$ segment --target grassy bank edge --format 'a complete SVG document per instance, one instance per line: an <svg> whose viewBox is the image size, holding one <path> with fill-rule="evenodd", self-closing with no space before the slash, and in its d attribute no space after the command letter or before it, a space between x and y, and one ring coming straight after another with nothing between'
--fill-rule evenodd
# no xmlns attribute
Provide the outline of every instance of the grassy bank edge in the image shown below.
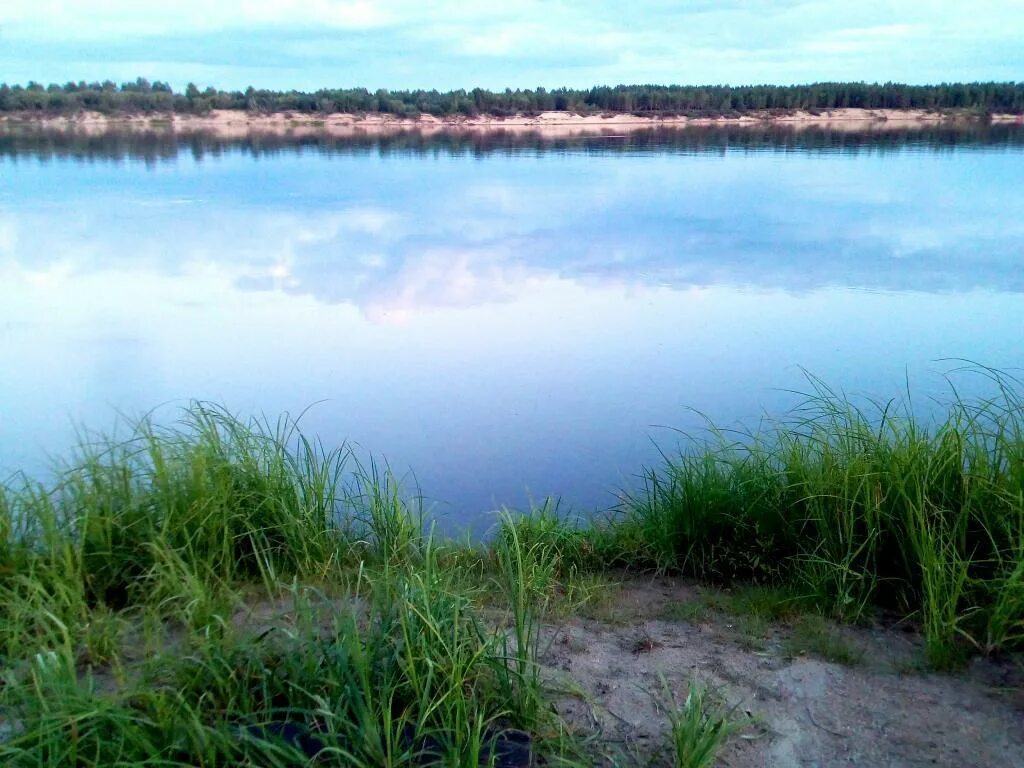
<svg viewBox="0 0 1024 768"><path fill-rule="evenodd" d="M911 621L921 626L932 666L954 668L971 653L1002 654L1020 651L1024 642L1024 411L1012 377L978 368L996 387L992 399L949 402L946 416L929 427L894 402L863 409L817 381L805 402L785 418L744 434L711 429L644 474L644 484L603 520L572 521L550 502L526 515L508 515L491 539L481 543L437 541L417 500L384 467L359 465L348 448L329 449L308 437L291 420L242 422L219 407L194 403L173 428L142 419L118 438L87 433L52 485L12 478L0 496L0 646L5 668L0 698L0 753L13 765L204 764L298 765L316 759L348 765L478 764L497 761L501 733L528 733L550 764L586 764L586 747L548 710L536 647L543 618L586 593L587 580L615 570L676 573L723 585L759 584L807 612L848 621ZM725 738L729 728L705 709L697 686L668 712L677 741L696 723ZM291 622L253 634L253 617L239 622L251 593L290 604Z"/></svg>

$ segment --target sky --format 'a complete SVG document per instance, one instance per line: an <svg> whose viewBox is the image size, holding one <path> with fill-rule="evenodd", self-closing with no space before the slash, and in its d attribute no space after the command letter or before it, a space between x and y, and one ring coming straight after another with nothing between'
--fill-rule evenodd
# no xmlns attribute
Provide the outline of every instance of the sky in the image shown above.
<svg viewBox="0 0 1024 768"><path fill-rule="evenodd" d="M181 88L188 82L238 90L250 85L275 89L364 86L369 88L576 87L623 83L795 83L828 80L900 81L914 83L981 80L1024 80L1024 0L937 0L930 2L851 0L629 0L284 0L4 0L0 5L0 81L13 83L111 79L120 82L142 76Z"/></svg>

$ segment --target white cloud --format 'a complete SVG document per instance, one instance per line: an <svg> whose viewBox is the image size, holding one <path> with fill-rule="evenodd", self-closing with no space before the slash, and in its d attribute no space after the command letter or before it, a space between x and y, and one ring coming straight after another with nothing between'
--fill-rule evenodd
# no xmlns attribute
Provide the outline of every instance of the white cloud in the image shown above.
<svg viewBox="0 0 1024 768"><path fill-rule="evenodd" d="M361 234L377 236L378 240L385 240L389 234L395 235L399 217L393 212L383 208L355 206L340 211L327 213L305 222L302 226L297 228L297 233L294 238L297 243L310 244L332 241L347 234Z"/></svg>
<svg viewBox="0 0 1024 768"><path fill-rule="evenodd" d="M387 26L401 21L401 15L396 12L398 4L368 0L217 0L178 0L174 3L148 4L130 0L6 0L0 11L0 22L9 38L25 35L38 39L103 39L127 35L158 36L172 34L209 32L214 30L276 25L281 27L308 26L345 30L359 30Z"/></svg>
<svg viewBox="0 0 1024 768"><path fill-rule="evenodd" d="M0 62L8 80L130 79L140 74L182 87L188 80L225 87L313 88L342 85L399 88L589 86L603 82L791 83L830 79L932 81L956 79L1019 79L1024 63L1024 47L1017 44L1024 21L1024 0L976 0L970 4L948 0L926 3L909 0L818 1L788 0L633 0L627 8L607 0L507 0L501 3L448 0L191 0L160 4L138 0L0 0Z"/></svg>
<svg viewBox="0 0 1024 768"><path fill-rule="evenodd" d="M511 262L508 253L499 249L441 248L410 255L400 269L361 300L363 313L372 321L387 323L403 322L416 313L429 308L450 307L466 307L484 303L509 301L520 293L530 277L530 270L518 263Z"/></svg>
<svg viewBox="0 0 1024 768"><path fill-rule="evenodd" d="M888 48L927 35L928 31L923 25L911 24L890 24L843 29L827 33L818 38L809 41L802 46L802 50L812 53L837 54L863 53L881 48Z"/></svg>
<svg viewBox="0 0 1024 768"><path fill-rule="evenodd" d="M17 225L12 216L0 215L0 256L8 256L13 255L17 241Z"/></svg>
<svg viewBox="0 0 1024 768"><path fill-rule="evenodd" d="M342 226L351 231L379 235L385 233L388 229L396 226L398 218L395 212L386 209L370 207L352 207L339 214L339 220Z"/></svg>
<svg viewBox="0 0 1024 768"><path fill-rule="evenodd" d="M636 43L633 35L592 29L576 31L553 28L544 24L533 22L529 23L501 24L488 31L458 30L452 41L461 53L471 56L492 57L539 54L546 55L556 52L560 55L575 52L592 55L599 52L613 52Z"/></svg>

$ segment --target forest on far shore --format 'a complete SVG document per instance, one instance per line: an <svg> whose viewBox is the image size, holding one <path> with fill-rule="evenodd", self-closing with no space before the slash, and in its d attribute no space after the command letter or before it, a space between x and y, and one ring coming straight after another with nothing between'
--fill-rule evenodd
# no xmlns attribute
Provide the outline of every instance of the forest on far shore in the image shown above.
<svg viewBox="0 0 1024 768"><path fill-rule="evenodd" d="M183 92L176 92L167 83L142 78L118 85L110 81L55 84L0 85L0 112L70 114L88 110L107 114L170 113L201 114L220 109L244 110L257 113L382 113L408 118L427 113L438 117L487 115L498 117L529 115L551 110L566 110L582 114L627 113L642 115L707 117L767 111L780 114L796 110L819 111L842 108L964 110L984 115L995 113L1024 114L1024 82L986 82L915 85L895 83L829 82L804 85L698 86L622 85L575 89L457 90L442 92L435 90L370 90L363 88L327 88L312 92L263 90L250 87L244 91L226 91L189 84Z"/></svg>

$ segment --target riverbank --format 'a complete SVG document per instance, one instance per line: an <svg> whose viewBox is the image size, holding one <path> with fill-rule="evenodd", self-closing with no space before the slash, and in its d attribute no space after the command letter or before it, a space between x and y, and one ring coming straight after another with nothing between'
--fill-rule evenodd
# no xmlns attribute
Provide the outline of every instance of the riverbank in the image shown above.
<svg viewBox="0 0 1024 768"><path fill-rule="evenodd" d="M626 133L657 128L684 128L690 126L726 127L779 125L794 128L827 128L831 130L864 131L906 130L918 127L977 123L982 120L976 113L952 110L940 111L879 109L837 109L817 112L795 111L788 113L753 112L732 117L640 116L629 114L586 115L556 111L502 118L488 116L440 118L425 114L415 118L402 118L384 114L252 113L239 110L214 110L206 114L153 113L132 115L91 112L49 116L36 113L11 113L0 116L0 124L36 126L96 133L114 130L158 130L189 132L203 131L225 138L239 137L255 133L272 134L348 136L384 134L414 130L428 134L444 132L484 133L494 131L537 132L554 137ZM1022 115L995 114L985 119L1004 124L1024 123Z"/></svg>
<svg viewBox="0 0 1024 768"><path fill-rule="evenodd" d="M558 515L552 502L521 515L509 513L484 542L441 541L434 536L419 495L374 466L360 466L347 448L326 449L289 420L241 422L222 409L196 403L170 428L144 420L116 439L90 434L48 485L13 477L0 491L0 629L0 755L8 765L306 765L314 754L323 765L532 765L537 756L558 765L708 765L720 750L732 765L965 763L1016 765L1024 751L1024 507L1024 410L1015 379L980 368L997 386L997 397L972 403L952 398L946 416L930 426L890 403L868 413L823 386L787 418L744 437L715 431L653 469L608 517L576 522Z"/></svg>

